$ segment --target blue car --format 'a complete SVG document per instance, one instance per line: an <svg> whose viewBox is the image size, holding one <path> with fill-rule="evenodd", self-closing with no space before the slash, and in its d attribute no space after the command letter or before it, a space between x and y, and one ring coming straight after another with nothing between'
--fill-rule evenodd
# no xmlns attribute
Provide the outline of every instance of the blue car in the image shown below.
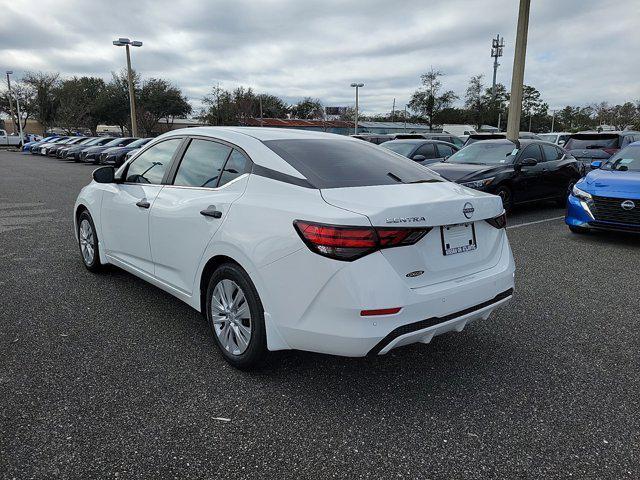
<svg viewBox="0 0 640 480"><path fill-rule="evenodd" d="M47 137L40 140L31 141L24 144L22 150L23 153L29 153L31 149L31 147L37 145L35 144L40 144L45 143L54 139L59 135L53 135Z"/></svg>
<svg viewBox="0 0 640 480"><path fill-rule="evenodd" d="M614 155L605 162L601 161L595 161L591 163L592 171L576 183L569 195L565 220L571 231L577 233L583 233L593 229L627 231L640 233L640 141L632 143Z"/></svg>

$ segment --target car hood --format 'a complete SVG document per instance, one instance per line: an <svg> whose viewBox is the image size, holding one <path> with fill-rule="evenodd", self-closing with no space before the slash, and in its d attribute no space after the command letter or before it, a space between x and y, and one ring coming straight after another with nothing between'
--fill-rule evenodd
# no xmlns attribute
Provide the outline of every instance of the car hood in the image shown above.
<svg viewBox="0 0 640 480"><path fill-rule="evenodd" d="M489 177L503 171L507 168L513 167L510 165L486 165L440 162L429 165L428 168L434 171L451 181L461 183Z"/></svg>
<svg viewBox="0 0 640 480"><path fill-rule="evenodd" d="M594 170L587 174L578 187L593 195L600 196L612 196L621 195L625 197L640 198L640 172L627 171L625 172L606 170Z"/></svg>

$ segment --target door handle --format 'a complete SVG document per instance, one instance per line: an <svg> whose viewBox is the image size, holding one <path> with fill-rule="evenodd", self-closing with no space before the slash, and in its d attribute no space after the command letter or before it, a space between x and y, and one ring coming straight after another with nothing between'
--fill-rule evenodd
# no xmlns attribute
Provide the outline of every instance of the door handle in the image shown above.
<svg viewBox="0 0 640 480"><path fill-rule="evenodd" d="M218 219L222 217L222 212L216 209L217 208L213 205L209 205L206 209L200 211L201 215Z"/></svg>
<svg viewBox="0 0 640 480"><path fill-rule="evenodd" d="M136 206L147 209L149 208L151 204L145 199L142 199L136 203Z"/></svg>

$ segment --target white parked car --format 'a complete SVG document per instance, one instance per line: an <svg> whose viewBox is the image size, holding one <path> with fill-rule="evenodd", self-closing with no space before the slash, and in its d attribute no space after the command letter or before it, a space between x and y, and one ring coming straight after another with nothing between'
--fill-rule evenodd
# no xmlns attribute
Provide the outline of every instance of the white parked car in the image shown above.
<svg viewBox="0 0 640 480"><path fill-rule="evenodd" d="M4 130L0 129L0 146L18 146L22 144L22 138L18 135L10 135Z"/></svg>
<svg viewBox="0 0 640 480"><path fill-rule="evenodd" d="M199 127L173 131L152 140L120 168L104 167L95 170L92 182L81 190L75 205L74 218L82 258L88 270L97 271L103 263L116 265L171 293L205 315L213 331L213 337L227 360L236 367L247 368L259 363L268 351L294 349L348 356L381 355L396 347L415 342L428 343L434 335L463 328L471 321L485 318L513 295L514 263L506 233L501 198L453 184L414 162L368 142L337 135L282 129L227 127Z"/></svg>

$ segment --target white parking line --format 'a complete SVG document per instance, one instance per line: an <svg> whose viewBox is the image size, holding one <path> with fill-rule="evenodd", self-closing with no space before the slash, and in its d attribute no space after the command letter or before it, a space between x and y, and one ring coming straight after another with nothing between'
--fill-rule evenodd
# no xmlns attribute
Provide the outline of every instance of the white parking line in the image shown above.
<svg viewBox="0 0 640 480"><path fill-rule="evenodd" d="M511 229L516 228L542 223L553 221L566 218L563 216L558 216L560 217L555 217L551 218L528 222L518 224L509 226L507 226L507 229Z"/></svg>

